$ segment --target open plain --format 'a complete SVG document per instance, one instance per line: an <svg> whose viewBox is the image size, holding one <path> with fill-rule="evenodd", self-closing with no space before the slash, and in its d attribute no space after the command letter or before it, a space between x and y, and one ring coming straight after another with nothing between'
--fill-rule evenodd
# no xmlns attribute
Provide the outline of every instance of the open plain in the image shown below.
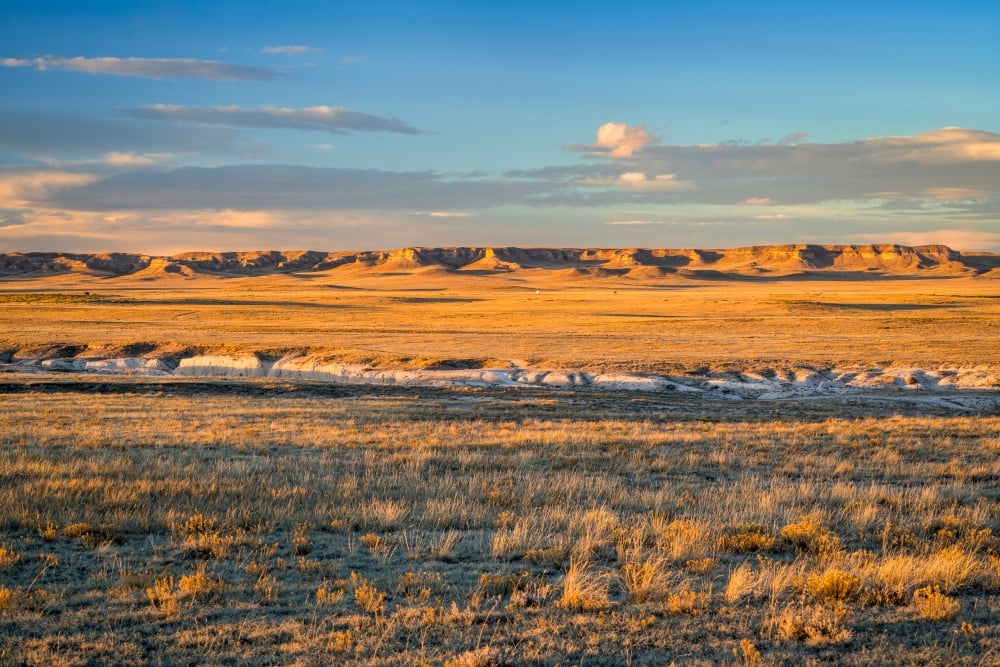
<svg viewBox="0 0 1000 667"><path fill-rule="evenodd" d="M206 253L164 258L132 256L6 255L0 263L0 664L440 664L461 665L1000 664L1000 257L941 248L781 246L721 251L551 251L516 249L408 249L384 253Z"/></svg>

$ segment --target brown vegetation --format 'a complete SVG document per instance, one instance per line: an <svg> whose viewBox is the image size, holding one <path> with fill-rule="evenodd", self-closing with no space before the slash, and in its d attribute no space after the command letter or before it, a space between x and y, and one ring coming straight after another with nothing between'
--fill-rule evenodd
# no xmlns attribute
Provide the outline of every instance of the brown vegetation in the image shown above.
<svg viewBox="0 0 1000 667"><path fill-rule="evenodd" d="M558 391L509 392L359 388L339 395L274 383L137 383L124 377L93 386L37 383L0 396L0 519L4 568L0 602L6 658L18 662L238 662L246 664L681 664L922 663L983 664L1000 652L1000 506L994 490L1000 474L1000 418L987 414L929 416L918 403L880 407L822 402L772 404L753 413L736 403Z"/></svg>
<svg viewBox="0 0 1000 667"><path fill-rule="evenodd" d="M26 664L559 665L994 664L1000 654L1000 425L996 388L984 385L967 404L930 400L920 389L801 400L739 401L701 399L680 391L629 392L535 387L476 389L84 373L0 374L0 663ZM0 298L0 363L25 358L155 357L168 360L199 352L308 355L374 367L441 368L501 366L658 373L735 368L765 376L811 365L858 364L1000 368L1000 307L993 281L944 264L968 260L931 249L877 251L882 280L770 280L763 268L802 271L802 262L851 262L826 249L788 247L715 257L608 251L548 257L499 249L438 272L424 250L322 269L326 254L199 255L130 264L141 277L100 278L120 256L57 262L95 275L64 273L6 280ZM680 270L728 263L741 280L718 280ZM556 277L566 261L590 263Z"/></svg>

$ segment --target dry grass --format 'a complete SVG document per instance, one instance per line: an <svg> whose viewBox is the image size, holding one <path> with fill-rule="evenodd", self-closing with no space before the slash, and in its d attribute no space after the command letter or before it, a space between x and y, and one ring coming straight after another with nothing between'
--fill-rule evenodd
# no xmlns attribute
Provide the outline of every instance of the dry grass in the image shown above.
<svg viewBox="0 0 1000 667"><path fill-rule="evenodd" d="M278 382L172 381L61 376L65 380L13 378L0 385L0 650L4 663L467 665L637 664L987 664L1000 653L1000 456L1000 417L984 412L956 413L930 404L830 399L796 402L702 401L675 394L319 386ZM146 339L148 350L316 348L359 363L425 365L522 359L539 365L627 370L839 362L1000 364L1000 303L975 281L868 284L749 283L738 293L721 283L657 289L631 284L618 290L561 286L541 295L507 284L416 293L394 283L343 291L317 282L292 294L287 286L128 291L119 301L13 302L0 311L0 328L18 350L61 342L120 350Z"/></svg>
<svg viewBox="0 0 1000 667"><path fill-rule="evenodd" d="M571 560L569 568L563 580L562 589L562 594L556 604L560 608L569 610L589 612L604 610L611 606L610 591L611 576L609 572L599 570L583 557L576 557Z"/></svg>
<svg viewBox="0 0 1000 667"><path fill-rule="evenodd" d="M955 618L961 609L961 604L955 599L941 592L938 586L928 586L914 591L913 600L921 618L933 621L951 620Z"/></svg>
<svg viewBox="0 0 1000 667"><path fill-rule="evenodd" d="M1000 473L1000 418L990 413L957 415L919 404L815 401L757 404L624 394L378 388L332 389L279 383L162 383L124 378L89 384L7 383L0 396L0 642L12 664L77 660L93 663L389 664L745 664L985 664L1000 651L1000 502L995 493Z"/></svg>
<svg viewBox="0 0 1000 667"><path fill-rule="evenodd" d="M379 367L437 367L505 365L516 358L542 367L661 372L702 367L753 366L776 369L805 364L897 364L919 367L966 364L1000 366L1000 309L994 281L973 279L850 281L741 281L735 290L732 282L694 281L648 283L610 280L590 285L537 284L469 276L436 280L425 275L356 279L350 277L253 281L197 281L169 285L102 280L57 288L74 298L88 290L89 298L11 301L0 308L0 353L7 349L44 351L54 345L75 346L103 356L174 355L199 348L223 352L313 350L343 361ZM46 281L0 283L0 290L46 289Z"/></svg>

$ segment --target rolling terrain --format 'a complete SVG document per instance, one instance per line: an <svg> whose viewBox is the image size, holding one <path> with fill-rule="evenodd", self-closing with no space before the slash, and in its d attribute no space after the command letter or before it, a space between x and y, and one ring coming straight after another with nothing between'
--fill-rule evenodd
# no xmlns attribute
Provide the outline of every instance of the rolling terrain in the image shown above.
<svg viewBox="0 0 1000 667"><path fill-rule="evenodd" d="M343 384L383 384L690 393L707 397L774 399L885 390L934 395L955 404L956 390L995 390L1000 384L1000 305L997 298L1000 255L958 252L942 246L820 246L788 245L715 250L487 248L416 248L363 252L195 252L167 257L127 254L11 253L0 258L0 370L20 373L252 378Z"/></svg>
<svg viewBox="0 0 1000 667"><path fill-rule="evenodd" d="M735 278L784 278L817 276L845 279L879 277L1000 277L1000 255L985 253L963 253L944 246L856 245L777 245L722 249L590 249L494 247L406 248L384 251L331 252L311 251L192 252L167 257L124 253L79 254L65 253L10 253L0 256L0 279L33 279L58 276L142 280L251 277L280 275L325 276L405 275L494 276L550 281L611 278L639 281L674 278L714 279Z"/></svg>
<svg viewBox="0 0 1000 667"><path fill-rule="evenodd" d="M0 536L0 661L16 664L481 665L608 665L991 664L1000 653L1000 461L1000 257L927 246L775 246L725 250L423 249L352 253L274 252L137 255L7 254L0 259Z"/></svg>

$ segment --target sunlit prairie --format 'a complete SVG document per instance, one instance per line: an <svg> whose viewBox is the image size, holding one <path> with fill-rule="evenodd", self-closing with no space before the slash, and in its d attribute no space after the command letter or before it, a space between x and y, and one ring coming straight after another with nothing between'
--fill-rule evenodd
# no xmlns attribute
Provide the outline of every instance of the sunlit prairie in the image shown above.
<svg viewBox="0 0 1000 667"><path fill-rule="evenodd" d="M695 269L686 255L647 259L638 251L577 251L568 257L532 256L537 266L524 267L526 250L507 249L521 264L497 260L504 252L487 249L450 249L473 254L456 260L442 251L398 251L362 262L354 255L338 264L321 253L301 267L302 254L189 255L188 261L134 256L130 261L45 259L8 255L6 277L0 281L0 338L9 349L43 352L46 345L85 346L87 354L177 355L194 352L312 353L373 366L408 367L521 364L534 367L600 371L670 372L702 367L765 369L798 364L938 367L963 364L1000 366L1000 282L994 277L1000 256L972 255L976 262L945 249L943 259L932 260L904 246L872 247L844 260L844 252L815 269L821 247L808 251L791 246L714 252L722 259L699 260ZM683 251L699 258L710 251Z"/></svg>
<svg viewBox="0 0 1000 667"><path fill-rule="evenodd" d="M346 269L287 271L240 269L206 271L149 257L116 276L81 265L5 275L0 291L0 662L65 664L530 665L994 664L1000 656L1000 288L986 255L972 268L884 264L804 271L785 249L773 252L781 266L743 257L708 275L574 267L513 268L466 255L474 270L427 266L435 257ZM623 263L621 254L592 261Z"/></svg>

